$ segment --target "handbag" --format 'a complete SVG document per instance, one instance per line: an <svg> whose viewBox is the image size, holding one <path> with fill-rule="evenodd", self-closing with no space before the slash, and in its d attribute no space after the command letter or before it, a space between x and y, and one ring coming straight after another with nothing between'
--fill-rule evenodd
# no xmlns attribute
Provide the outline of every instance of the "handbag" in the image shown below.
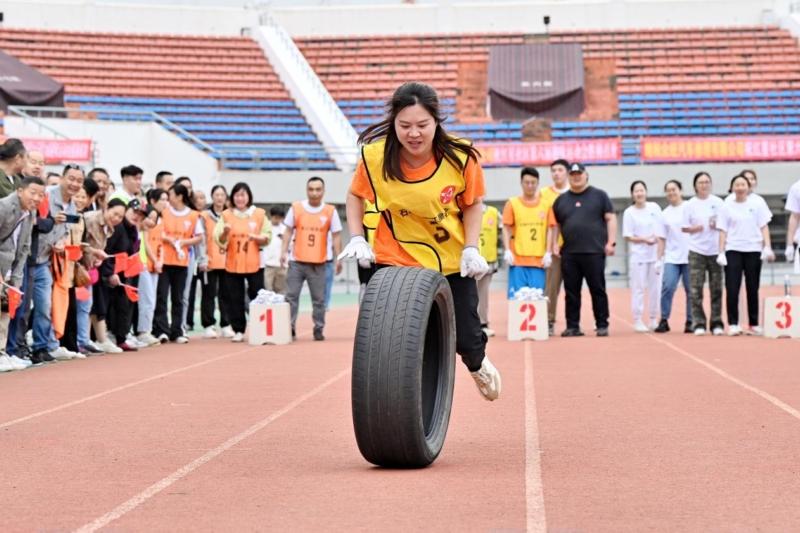
<svg viewBox="0 0 800 533"><path fill-rule="evenodd" d="M77 287L83 287L90 286L92 282L90 275L88 271L84 265L80 263L75 263L74 276L74 285Z"/></svg>

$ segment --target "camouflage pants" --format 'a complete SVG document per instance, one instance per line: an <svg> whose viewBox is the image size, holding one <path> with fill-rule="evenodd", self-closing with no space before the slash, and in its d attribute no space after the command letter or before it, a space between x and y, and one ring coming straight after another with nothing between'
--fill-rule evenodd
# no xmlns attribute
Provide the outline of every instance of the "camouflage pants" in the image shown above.
<svg viewBox="0 0 800 533"><path fill-rule="evenodd" d="M703 306L703 290L706 278L708 272L711 307L710 329L725 327L722 320L722 298L723 270L716 262L716 256L708 256L689 251L690 294L692 317L692 329L698 328L709 329Z"/></svg>

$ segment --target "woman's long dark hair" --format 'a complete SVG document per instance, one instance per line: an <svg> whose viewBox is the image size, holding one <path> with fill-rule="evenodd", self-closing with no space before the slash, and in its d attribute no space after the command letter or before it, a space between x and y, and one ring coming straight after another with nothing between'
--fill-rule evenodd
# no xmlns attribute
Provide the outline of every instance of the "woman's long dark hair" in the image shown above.
<svg viewBox="0 0 800 533"><path fill-rule="evenodd" d="M192 201L189 195L188 190L184 185L178 184L173 184L171 188L176 196L180 196L185 206L193 210L196 210Z"/></svg>
<svg viewBox="0 0 800 533"><path fill-rule="evenodd" d="M432 143L433 154L437 162L445 159L462 172L465 165L458 156L459 152L476 161L480 156L480 152L466 141L451 137L444 129L442 125L444 119L440 112L438 96L431 86L417 82L407 82L398 88L386 105L387 116L382 121L369 127L361 133L358 139L359 145L368 144L385 137L383 172L384 179L404 179L400 163L400 151L402 147L396 132L394 123L398 113L407 107L418 104L427 110L437 124Z"/></svg>

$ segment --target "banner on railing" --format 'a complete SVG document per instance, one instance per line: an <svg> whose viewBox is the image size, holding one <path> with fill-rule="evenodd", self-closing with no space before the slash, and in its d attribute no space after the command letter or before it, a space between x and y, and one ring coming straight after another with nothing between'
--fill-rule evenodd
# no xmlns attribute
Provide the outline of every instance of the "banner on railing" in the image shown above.
<svg viewBox="0 0 800 533"><path fill-rule="evenodd" d="M92 141L88 139L45 139L21 138L21 140L28 151L38 151L44 154L46 164L66 162L89 162L92 158ZM0 136L0 142L6 141L7 136Z"/></svg>
<svg viewBox="0 0 800 533"><path fill-rule="evenodd" d="M482 160L483 164L500 165L548 165L556 159L565 159L582 163L615 162L621 160L621 144L618 138L606 139L542 142L525 142L481 143L476 146L482 154Z"/></svg>
<svg viewBox="0 0 800 533"><path fill-rule="evenodd" d="M720 161L800 160L800 136L787 135L783 136L702 137L676 137L664 138L644 137L641 141L641 162L675 162Z"/></svg>

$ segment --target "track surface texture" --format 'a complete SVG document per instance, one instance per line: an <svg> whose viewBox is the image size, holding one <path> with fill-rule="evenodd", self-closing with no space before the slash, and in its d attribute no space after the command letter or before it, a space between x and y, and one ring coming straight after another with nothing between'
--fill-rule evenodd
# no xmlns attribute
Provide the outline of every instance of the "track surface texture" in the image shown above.
<svg viewBox="0 0 800 533"><path fill-rule="evenodd" d="M663 335L633 333L626 289L611 289L611 337L594 337L588 294L584 295L584 338L506 342L506 303L501 292L494 293L490 314L497 336L489 340L488 353L504 377L501 399L492 403L482 400L464 366L458 362L452 419L442 454L429 469L391 470L373 467L362 459L355 444L350 413L350 368L356 309L350 306L329 312L325 342L312 342L309 316L301 316L298 341L292 345L255 347L218 340L200 340L122 355L106 355L0 375L0 488L4 496L0 531L524 531L585 532L656 531L797 531L800 521L800 342L749 337L696 337L676 332ZM681 329L682 293L676 295L672 327Z"/></svg>

